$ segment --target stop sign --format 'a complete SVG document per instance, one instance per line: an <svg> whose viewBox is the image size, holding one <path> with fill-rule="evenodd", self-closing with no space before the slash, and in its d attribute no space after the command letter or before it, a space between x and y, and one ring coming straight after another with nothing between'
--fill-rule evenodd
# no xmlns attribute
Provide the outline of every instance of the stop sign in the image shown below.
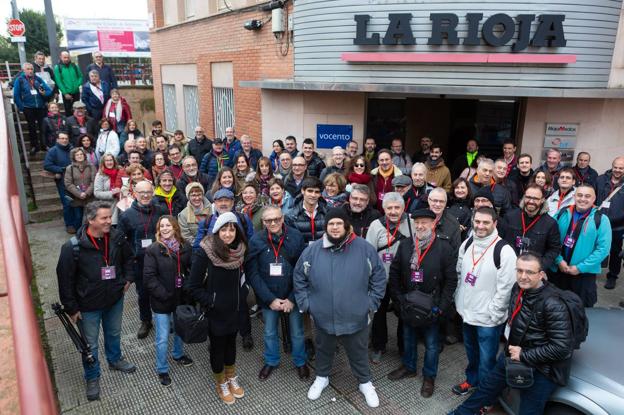
<svg viewBox="0 0 624 415"><path fill-rule="evenodd" d="M11 19L8 23L8 31L11 36L15 37L19 37L24 35L25 31L25 26L23 22L21 20L17 19Z"/></svg>

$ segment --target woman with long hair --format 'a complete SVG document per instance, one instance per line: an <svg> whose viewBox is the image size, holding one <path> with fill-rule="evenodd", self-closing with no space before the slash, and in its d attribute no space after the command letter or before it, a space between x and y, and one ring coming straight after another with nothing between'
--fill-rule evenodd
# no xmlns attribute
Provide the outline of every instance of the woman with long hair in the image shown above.
<svg viewBox="0 0 624 415"><path fill-rule="evenodd" d="M472 211L471 206L472 196L468 180L462 178L458 178L451 184L451 189L448 195L447 211L459 222L462 238L464 241L471 226L471 221Z"/></svg>
<svg viewBox="0 0 624 415"><path fill-rule="evenodd" d="M240 189L244 185L247 180L248 175L252 172L249 162L247 158L244 154L240 154L235 157L234 162L234 166L235 176L237 181Z"/></svg>
<svg viewBox="0 0 624 415"><path fill-rule="evenodd" d="M115 226L117 224L118 214L117 202L119 201L121 193L121 187L118 187L120 182L118 178L122 171L120 167L118 166L117 161L110 153L106 153L101 157L99 169L95 176L94 185L94 195L96 199L107 201L112 204L112 222Z"/></svg>
<svg viewBox="0 0 624 415"><path fill-rule="evenodd" d="M226 404L233 404L235 399L244 397L244 391L238 382L235 365L237 344L236 339L239 326L239 308L245 299L241 295L241 280L243 273L243 265L247 251L247 240L244 232L239 228L235 214L231 212L220 214L215 222L212 233L204 237L200 243L200 248L194 251L190 276L187 287L194 300L200 303L201 307L205 310L209 320L210 362L216 385L216 390L219 397Z"/></svg>
<svg viewBox="0 0 624 415"><path fill-rule="evenodd" d="M236 211L247 216L253 225L254 231L258 231L262 229L262 215L263 209L268 203L268 197L260 194L256 185L252 182L246 182L241 188L241 192L240 199L236 205Z"/></svg>
<svg viewBox="0 0 624 415"><path fill-rule="evenodd" d="M537 170L533 175L529 181L529 184L536 184L541 187L544 191L544 198L546 199L552 194L554 190L553 185L553 179L551 174L547 171Z"/></svg>
<svg viewBox="0 0 624 415"><path fill-rule="evenodd" d="M89 163L97 167L99 163L98 160L98 156L96 155L93 137L87 134L84 134L79 137L78 142L78 147L83 149L86 155L86 158Z"/></svg>
<svg viewBox="0 0 624 415"><path fill-rule="evenodd" d="M257 164L255 172L250 172L246 179L247 182L254 181L258 184L259 192L267 196L269 195L269 181L275 177L274 173L271 167L271 162L268 157L262 156L264 157L259 158Z"/></svg>
<svg viewBox="0 0 624 415"><path fill-rule="evenodd" d="M213 195L219 190L224 188L230 190L237 198L239 191L239 187L237 182L235 179L234 171L230 167L224 166L218 173L212 185L210 190L206 196L213 203Z"/></svg>
<svg viewBox="0 0 624 415"><path fill-rule="evenodd" d="M156 242L152 243L145 251L143 278L145 288L149 295L155 327L156 370L160 383L164 386L168 386L172 383L169 373L169 365L167 357L169 349L168 344L170 329L173 323L173 313L178 305L190 303L183 290L184 281L189 274L191 263L192 246L182 238L179 225L173 216L166 215L157 220L155 236ZM184 353L182 338L174 334L172 356L173 360L182 366L191 366L194 361Z"/></svg>
<svg viewBox="0 0 624 415"><path fill-rule="evenodd" d="M273 178L268 182L269 190L269 204L280 208L285 215L292 207L294 203L294 198L285 189L284 184L282 180L278 178Z"/></svg>
<svg viewBox="0 0 624 415"><path fill-rule="evenodd" d="M273 150L270 156L271 167L274 172L277 172L280 166L280 154L284 151L285 147L283 141L278 139L273 141L272 146Z"/></svg>
<svg viewBox="0 0 624 415"><path fill-rule="evenodd" d="M120 148L124 148L125 142L129 139L133 139L135 140L143 136L142 132L137 128L137 123L133 119L129 119L124 129L120 134L119 138L120 144Z"/></svg>

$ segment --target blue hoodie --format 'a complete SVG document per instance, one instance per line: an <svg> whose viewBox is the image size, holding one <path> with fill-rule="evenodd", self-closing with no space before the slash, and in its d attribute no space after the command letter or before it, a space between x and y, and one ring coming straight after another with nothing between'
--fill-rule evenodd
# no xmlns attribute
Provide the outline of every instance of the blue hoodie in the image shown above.
<svg viewBox="0 0 624 415"><path fill-rule="evenodd" d="M36 108L41 109L46 108L47 99L46 98L52 95L52 89L42 79L35 75L31 78L33 81L32 87L25 73L21 73L14 82L13 91L14 101L19 110L22 111L26 108ZM43 94L39 91L43 88Z"/></svg>

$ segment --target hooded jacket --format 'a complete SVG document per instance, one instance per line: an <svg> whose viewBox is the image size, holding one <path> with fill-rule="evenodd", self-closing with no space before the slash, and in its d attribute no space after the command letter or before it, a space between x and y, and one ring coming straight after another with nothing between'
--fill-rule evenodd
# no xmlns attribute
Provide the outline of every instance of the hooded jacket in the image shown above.
<svg viewBox="0 0 624 415"><path fill-rule="evenodd" d="M428 170L426 177L426 181L436 187L442 187L447 193L451 190L452 183L450 170L448 168L445 164L443 159L441 157L435 166L431 166L431 160L427 159L424 163Z"/></svg>
<svg viewBox="0 0 624 415"><path fill-rule="evenodd" d="M561 198L559 190L555 190L547 199L545 203L548 207L548 212L550 216L555 217L561 211L567 208L575 203L574 194L575 196L575 188L573 187Z"/></svg>

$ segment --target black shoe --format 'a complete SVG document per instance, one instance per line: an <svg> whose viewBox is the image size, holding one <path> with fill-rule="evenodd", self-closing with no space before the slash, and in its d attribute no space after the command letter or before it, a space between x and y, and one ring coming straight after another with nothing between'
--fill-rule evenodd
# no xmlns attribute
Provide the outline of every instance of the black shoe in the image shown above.
<svg viewBox="0 0 624 415"><path fill-rule="evenodd" d="M177 363L185 367L189 367L193 365L193 360L189 357L185 355L183 355L183 356L177 359L174 359Z"/></svg>
<svg viewBox="0 0 624 415"><path fill-rule="evenodd" d="M252 337L251 334L250 334L243 336L242 341L243 349L246 351L251 351L254 347L254 342Z"/></svg>
<svg viewBox="0 0 624 415"><path fill-rule="evenodd" d="M296 368L297 369L297 373L300 380L304 381L309 379L310 373L308 366L304 363L304 365Z"/></svg>
<svg viewBox="0 0 624 415"><path fill-rule="evenodd" d="M272 372L275 368L274 366L267 365L265 364L260 371L258 377L260 381L263 381L270 377L270 376Z"/></svg>
<svg viewBox="0 0 624 415"><path fill-rule="evenodd" d="M97 379L93 379L87 380L86 385L86 394L88 401L100 400L100 391L99 378L95 378Z"/></svg>
<svg viewBox="0 0 624 415"><path fill-rule="evenodd" d="M137 338L139 339L143 339L147 337L152 327L152 323L151 322L143 321L137 333Z"/></svg>
<svg viewBox="0 0 624 415"><path fill-rule="evenodd" d="M452 335L447 335L445 338L445 342L447 345L451 345L455 344L459 342L459 338L457 336L450 334Z"/></svg>
<svg viewBox="0 0 624 415"><path fill-rule="evenodd" d="M170 386L172 382L172 381L168 373L159 373L158 375L160 382L160 384L166 387Z"/></svg>
<svg viewBox="0 0 624 415"><path fill-rule="evenodd" d="M308 359L308 361L311 361L315 359L315 348L313 340L309 338L305 340L305 348Z"/></svg>
<svg viewBox="0 0 624 415"><path fill-rule="evenodd" d="M612 277L608 277L606 282L604 286L605 289L613 290L616 286L616 281L617 279Z"/></svg>
<svg viewBox="0 0 624 415"><path fill-rule="evenodd" d="M417 376L417 373L409 370L405 366L401 365L400 367L394 370L387 375L388 379L392 381L396 381L404 378L415 377Z"/></svg>

